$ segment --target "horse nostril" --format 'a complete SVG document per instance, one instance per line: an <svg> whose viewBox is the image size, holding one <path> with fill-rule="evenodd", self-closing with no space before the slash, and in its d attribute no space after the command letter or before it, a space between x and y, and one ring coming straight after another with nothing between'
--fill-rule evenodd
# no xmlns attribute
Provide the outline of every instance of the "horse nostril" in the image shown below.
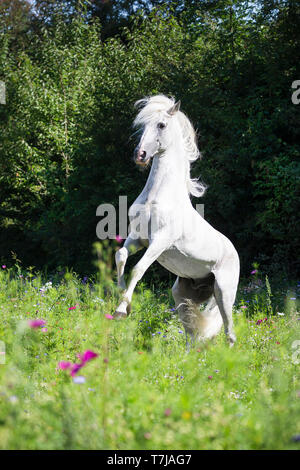
<svg viewBox="0 0 300 470"><path fill-rule="evenodd" d="M146 151L141 151L139 155L140 159L144 160L146 157Z"/></svg>

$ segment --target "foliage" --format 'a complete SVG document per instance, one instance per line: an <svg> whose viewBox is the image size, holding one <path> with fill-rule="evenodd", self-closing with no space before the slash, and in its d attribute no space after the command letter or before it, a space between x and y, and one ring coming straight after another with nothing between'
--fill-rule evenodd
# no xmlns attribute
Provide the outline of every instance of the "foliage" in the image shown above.
<svg viewBox="0 0 300 470"><path fill-rule="evenodd" d="M128 195L129 205L142 189L147 175L134 167L131 157L135 144L131 126L134 116L133 103L143 96L160 92L181 98L182 107L199 131L199 144L204 159L194 164L194 176L201 176L209 188L203 200L206 220L233 240L241 257L243 273L254 259L269 272L293 276L299 267L295 253L300 249L297 231L299 163L299 107L291 103L291 84L297 77L299 58L299 4L295 1L254 3L238 0L191 2L172 1L137 12L143 2L115 2L114 31L102 33L105 23L99 11L106 6L95 3L38 1L36 8L26 20L26 33L19 34L14 25L0 29L0 80L6 81L7 105L0 105L0 244L2 261L8 263L13 250L26 265L45 266L52 270L59 265L73 267L81 273L91 269L91 247L96 238L96 207L102 203L118 204L118 195Z"/></svg>

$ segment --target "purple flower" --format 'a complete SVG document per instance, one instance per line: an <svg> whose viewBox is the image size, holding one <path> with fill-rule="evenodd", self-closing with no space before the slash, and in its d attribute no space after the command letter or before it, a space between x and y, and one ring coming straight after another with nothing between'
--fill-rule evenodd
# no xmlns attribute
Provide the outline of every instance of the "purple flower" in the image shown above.
<svg viewBox="0 0 300 470"><path fill-rule="evenodd" d="M259 271L256 269L255 269L251 271L251 275L255 274Z"/></svg>
<svg viewBox="0 0 300 470"><path fill-rule="evenodd" d="M84 363L78 364L79 363L74 363L76 364L71 365L70 369L70 373L73 378L82 367L83 367Z"/></svg>

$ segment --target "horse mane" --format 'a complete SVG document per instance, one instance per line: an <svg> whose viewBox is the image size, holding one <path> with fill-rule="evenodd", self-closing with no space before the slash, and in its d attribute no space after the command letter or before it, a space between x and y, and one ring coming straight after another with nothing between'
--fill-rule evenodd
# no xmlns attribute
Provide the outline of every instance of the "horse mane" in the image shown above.
<svg viewBox="0 0 300 470"><path fill-rule="evenodd" d="M197 146L196 137L196 133L190 121L182 111L177 111L174 117L178 119L181 128L186 160L187 164L186 179L188 193L194 196L199 197L203 196L206 189L206 186L196 178L190 178L190 164L202 156ZM175 98L169 98L163 95L155 95L157 96L147 97L137 101L134 105L140 110L133 123L135 127L143 126L158 118L157 117L157 113L162 112L167 112L175 103Z"/></svg>

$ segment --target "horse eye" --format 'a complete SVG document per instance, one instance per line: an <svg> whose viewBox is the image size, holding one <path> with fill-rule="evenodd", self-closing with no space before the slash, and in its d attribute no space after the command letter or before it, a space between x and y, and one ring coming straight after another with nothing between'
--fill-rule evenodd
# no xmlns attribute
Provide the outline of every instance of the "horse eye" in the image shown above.
<svg viewBox="0 0 300 470"><path fill-rule="evenodd" d="M162 123L158 123L158 128L160 129L164 129L166 126L166 124L161 122Z"/></svg>

